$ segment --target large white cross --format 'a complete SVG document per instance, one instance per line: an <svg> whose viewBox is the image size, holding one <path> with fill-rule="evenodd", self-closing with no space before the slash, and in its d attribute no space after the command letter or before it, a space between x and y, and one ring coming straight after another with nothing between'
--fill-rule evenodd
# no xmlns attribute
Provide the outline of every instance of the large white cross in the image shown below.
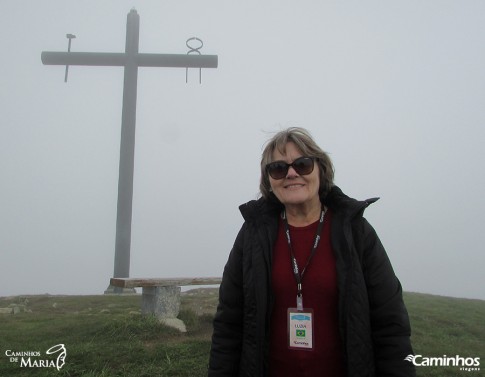
<svg viewBox="0 0 485 377"><path fill-rule="evenodd" d="M138 67L170 67L193 68L217 68L218 62L218 55L164 54L147 54L138 52L139 42L139 16L134 8L127 16L126 42L125 53L117 53L71 52L57 52L45 51L40 55L44 65L61 65L66 66L66 79L67 77L67 67L71 65L100 66L124 66L124 79L120 155L118 193L115 254L114 263L114 273L113 277L118 278L129 277L131 236L133 185L135 134ZM72 36L68 35L70 45Z"/></svg>

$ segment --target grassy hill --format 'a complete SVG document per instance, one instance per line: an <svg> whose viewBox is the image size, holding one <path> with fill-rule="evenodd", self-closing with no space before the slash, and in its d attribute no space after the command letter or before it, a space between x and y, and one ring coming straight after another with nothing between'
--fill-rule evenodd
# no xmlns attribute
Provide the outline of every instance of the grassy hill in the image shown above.
<svg viewBox="0 0 485 377"><path fill-rule="evenodd" d="M142 317L140 313L141 296L54 296L44 295L0 298L0 308L15 307L18 314L0 314L0 376L144 376L191 377L206 376L213 316L217 301L217 289L197 289L183 294L180 318L187 324L188 332L182 333L159 324L155 319ZM405 299L413 326L413 345L416 353L426 357L460 356L465 357L485 357L485 301L458 299L412 293L405 293ZM67 355L63 368L21 365L21 356L14 356L18 352L44 352L49 348L60 343L65 344ZM482 376L484 371L460 371L460 367L418 366L418 376ZM40 357L31 356L31 364Z"/></svg>
<svg viewBox="0 0 485 377"><path fill-rule="evenodd" d="M438 377L445 376L485 376L485 301L444 297L414 293L406 293L404 297L411 320L412 332L412 342L415 354L425 357L454 357L458 355L465 358L473 358L480 357L482 367L480 371L463 371L456 367L417 367L418 376L434 376Z"/></svg>

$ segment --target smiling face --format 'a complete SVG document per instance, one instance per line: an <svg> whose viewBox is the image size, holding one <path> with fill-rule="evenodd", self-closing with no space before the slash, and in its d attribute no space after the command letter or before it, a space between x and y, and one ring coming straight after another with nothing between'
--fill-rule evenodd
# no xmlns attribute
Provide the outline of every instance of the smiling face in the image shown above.
<svg viewBox="0 0 485 377"><path fill-rule="evenodd" d="M291 207L311 208L320 207L319 188L320 184L319 179L319 168L318 164L314 162L315 165L313 171L307 175L300 175L290 166L287 175L283 179L275 180L270 175L269 179L272 191L278 199L287 209ZM278 149L274 149L272 161L283 161L290 163L303 156L299 150L293 142L287 142L285 154L282 154Z"/></svg>

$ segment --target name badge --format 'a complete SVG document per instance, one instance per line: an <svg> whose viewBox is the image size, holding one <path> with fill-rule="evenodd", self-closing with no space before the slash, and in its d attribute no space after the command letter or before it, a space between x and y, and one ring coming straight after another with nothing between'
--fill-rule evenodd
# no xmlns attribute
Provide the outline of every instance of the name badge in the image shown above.
<svg viewBox="0 0 485 377"><path fill-rule="evenodd" d="M288 349L309 350L309 351L313 350L313 310L306 308L302 310L298 310L297 308L288 308Z"/></svg>

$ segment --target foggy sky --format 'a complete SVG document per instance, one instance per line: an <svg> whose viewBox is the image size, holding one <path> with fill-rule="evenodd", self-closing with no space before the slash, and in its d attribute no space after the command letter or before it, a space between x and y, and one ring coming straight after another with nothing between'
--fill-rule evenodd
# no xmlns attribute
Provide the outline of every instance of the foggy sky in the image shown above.
<svg viewBox="0 0 485 377"><path fill-rule="evenodd" d="M189 83L185 84L185 68L139 68L131 261L131 277L220 276L242 220L237 206L258 196L259 161L263 145L273 132L291 126L306 127L334 161L337 185L347 194L358 199L381 197L364 213L381 238L405 291L485 299L484 266L485 154L482 147L485 134L485 3L481 1L412 0L388 2L376 1L186 1L34 1L2 0L0 16L1 53L0 66L0 296L23 294L102 294L113 274L123 72L121 67L70 67L68 83L64 83L64 66L42 66L41 51L67 51L66 33L76 34L71 51L124 52L126 16L134 6L140 16L140 53L186 53L185 40L195 36L205 41L201 53L219 55L219 68L202 70L202 85L198 85L198 70L189 70Z"/></svg>

